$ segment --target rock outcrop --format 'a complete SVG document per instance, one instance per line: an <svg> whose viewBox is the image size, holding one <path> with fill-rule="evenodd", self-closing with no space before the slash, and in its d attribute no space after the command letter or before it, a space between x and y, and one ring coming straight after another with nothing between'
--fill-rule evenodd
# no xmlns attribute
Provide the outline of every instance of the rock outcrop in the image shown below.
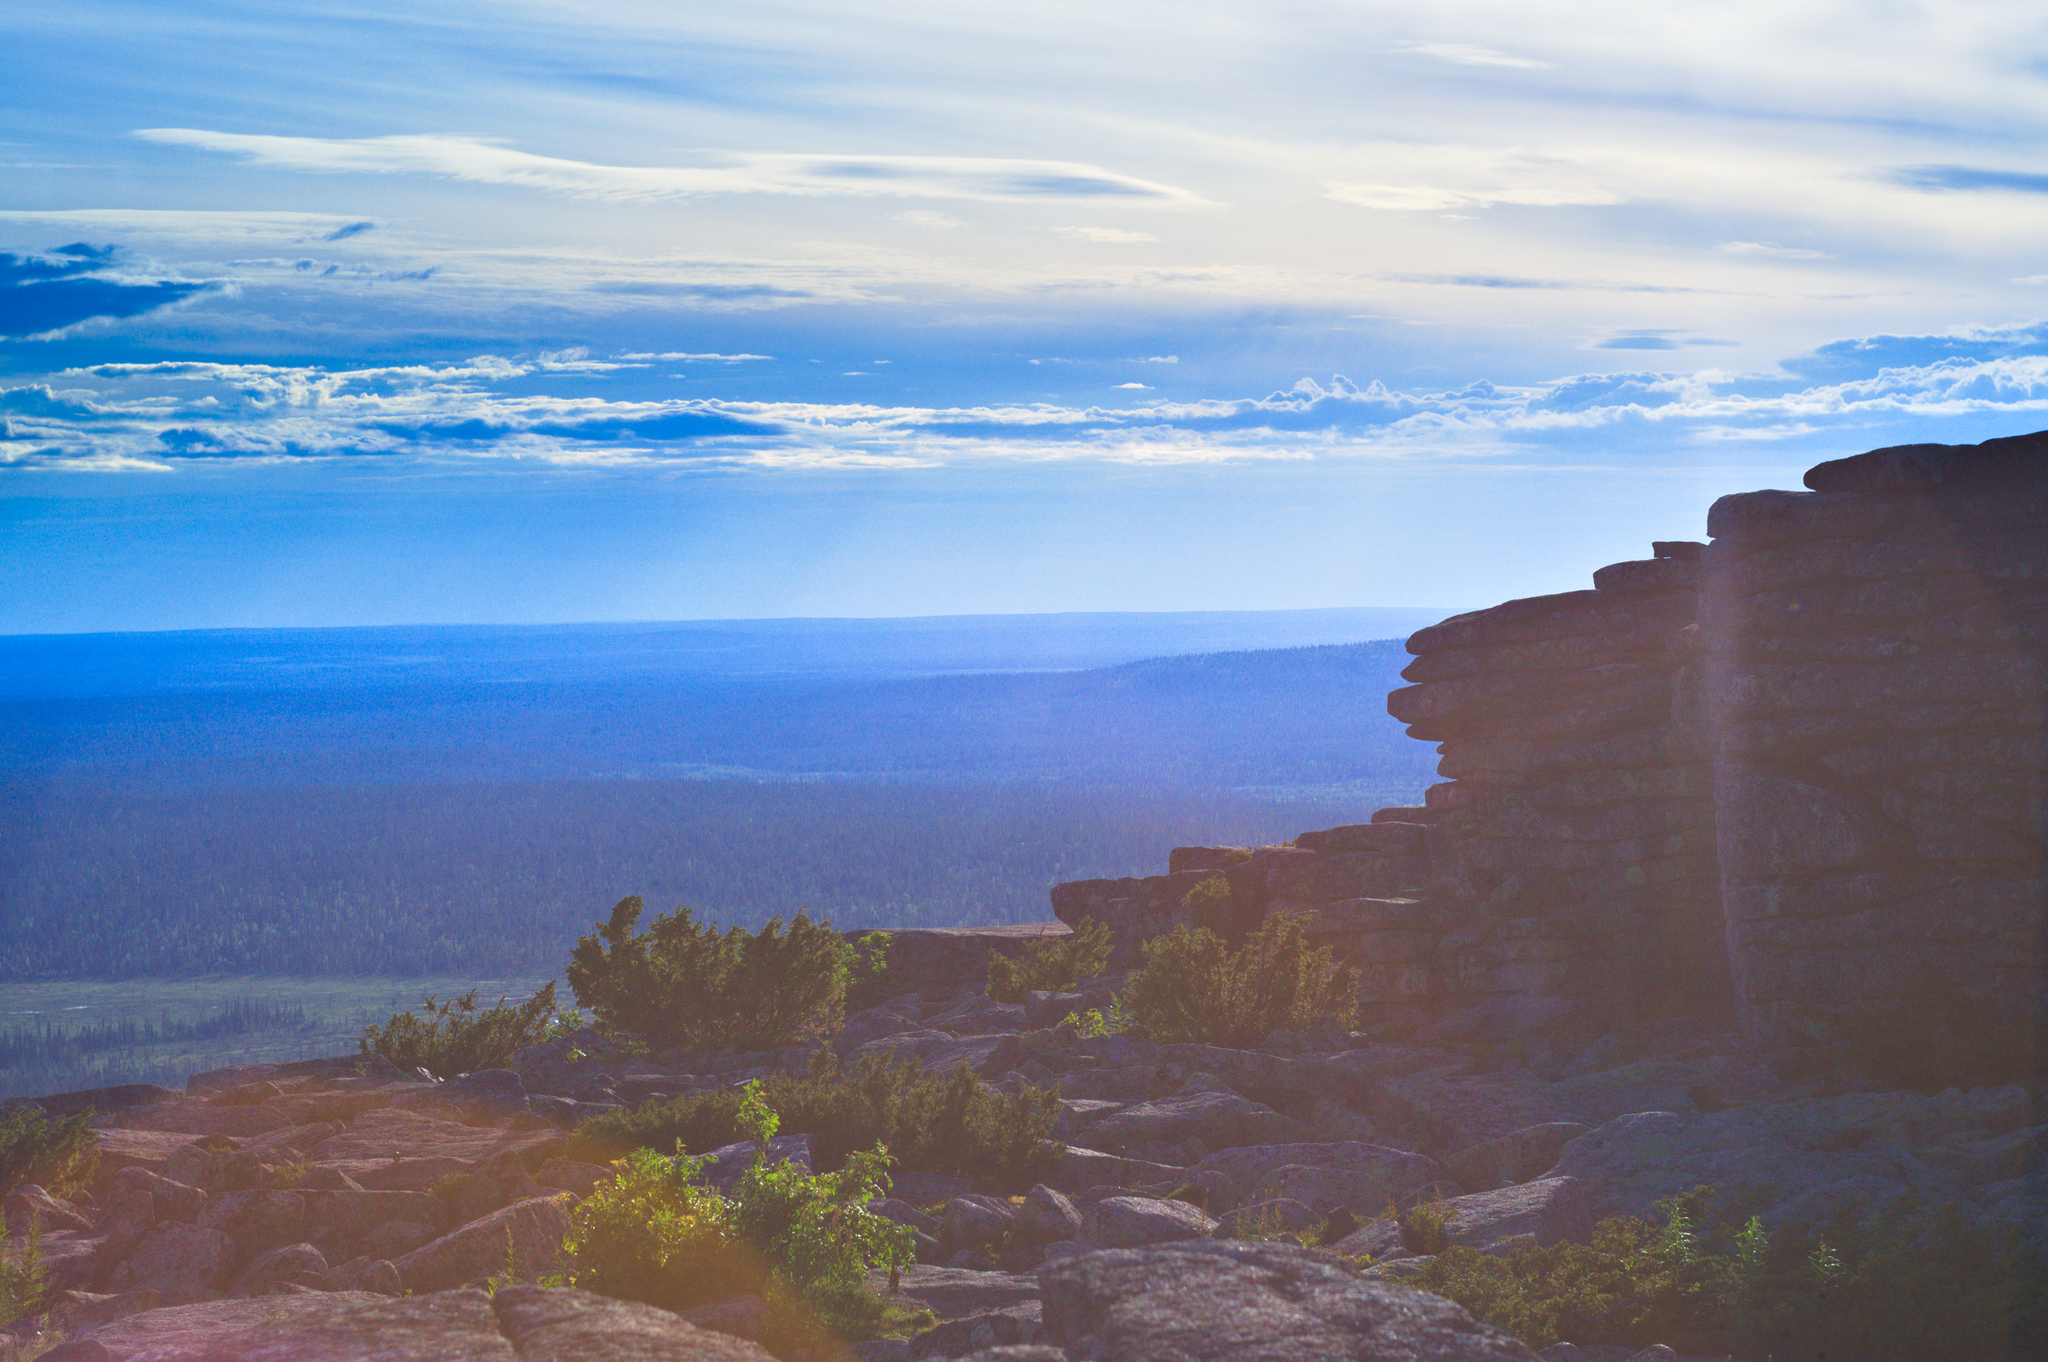
<svg viewBox="0 0 2048 1362"><path fill-rule="evenodd" d="M1655 542L1652 558L1600 568L1590 590L1519 600L1453 618L1411 636L1410 682L1387 700L1415 737L1438 742L1443 776L1420 807L1380 809L1368 823L1304 833L1285 847L1180 847L1162 876L1063 883L1050 896L1062 922L1104 921L1128 964L1146 940L1189 922L1239 929L1284 912L1361 969L1361 1018L1436 1043L1465 1037L1498 1043L1657 1017L1734 1017L1753 1047L1855 1047L1887 1028L1959 1057L1955 1082L2031 1071L2048 983L2048 748L2048 433L1970 446L1907 446L1824 463L1807 474L1808 491L1724 496L1708 515L1709 542Z"/></svg>

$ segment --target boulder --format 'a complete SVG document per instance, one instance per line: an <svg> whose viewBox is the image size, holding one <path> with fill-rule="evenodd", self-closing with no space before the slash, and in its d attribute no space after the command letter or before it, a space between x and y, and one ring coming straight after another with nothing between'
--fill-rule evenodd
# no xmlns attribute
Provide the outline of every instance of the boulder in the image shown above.
<svg viewBox="0 0 2048 1362"><path fill-rule="evenodd" d="M115 1128L98 1131L98 1148L99 1172L102 1177L116 1173L129 1167L140 1167L159 1172L172 1152L190 1143L190 1137L172 1132L165 1132Z"/></svg>
<svg viewBox="0 0 2048 1362"><path fill-rule="evenodd" d="M1044 1184L1035 1185L1017 1209L1015 1225L1018 1234L1025 1242L1036 1245L1079 1238L1083 1222L1082 1214L1064 1194Z"/></svg>
<svg viewBox="0 0 2048 1362"><path fill-rule="evenodd" d="M1504 1251L1519 1239L1530 1238L1542 1249L1563 1242L1585 1244L1591 1241L1593 1224L1582 1188L1574 1178L1562 1177L1530 1182L1452 1199L1444 1204L1450 1213L1444 1227L1446 1242L1484 1253Z"/></svg>
<svg viewBox="0 0 2048 1362"><path fill-rule="evenodd" d="M365 1112L349 1123L347 1129L306 1151L308 1163L382 1162L389 1164L432 1159L456 1159L468 1164L482 1161L503 1146L521 1146L534 1138L509 1136L504 1131L466 1126L450 1120L437 1120L418 1112L394 1108L383 1108ZM376 1185L352 1169L350 1173L366 1186Z"/></svg>
<svg viewBox="0 0 2048 1362"><path fill-rule="evenodd" d="M1129 1248L1203 1237L1215 1232L1216 1222L1194 1206L1182 1202L1144 1197L1112 1197L1089 1203L1083 1217L1082 1241L1103 1248Z"/></svg>
<svg viewBox="0 0 2048 1362"><path fill-rule="evenodd" d="M220 1288L230 1266L231 1243L227 1235L216 1229L169 1221L152 1226L114 1267L108 1279L108 1288L115 1293L154 1288L165 1302L176 1304L199 1300Z"/></svg>
<svg viewBox="0 0 2048 1362"><path fill-rule="evenodd" d="M1327 1217L1301 1202L1283 1198L1277 1198L1239 1207L1219 1218L1215 1232L1219 1237L1263 1239L1306 1233L1318 1229L1326 1222Z"/></svg>
<svg viewBox="0 0 2048 1362"><path fill-rule="evenodd" d="M975 1271L937 1266L921 1265L901 1270L893 1300L904 1307L929 1309L940 1322L982 1315L1036 1301L1039 1296L1039 1279L1029 1274ZM885 1294L889 1289L889 1273L877 1269L868 1275L869 1287Z"/></svg>
<svg viewBox="0 0 2048 1362"><path fill-rule="evenodd" d="M508 1149L494 1155L440 1193L456 1224L466 1223L505 1206L546 1194L543 1188L528 1172L516 1151Z"/></svg>
<svg viewBox="0 0 2048 1362"><path fill-rule="evenodd" d="M272 1249L257 1256L239 1274L231 1290L233 1296L249 1296L273 1294L280 1286L295 1285L320 1290L328 1289L328 1264L324 1255L310 1243L296 1243Z"/></svg>
<svg viewBox="0 0 2048 1362"><path fill-rule="evenodd" d="M1328 1254L1289 1245L1203 1240L1087 1254L1048 1263L1038 1270L1046 1338L1073 1357L1135 1362L1456 1362L1530 1362L1534 1355L1509 1335L1474 1320L1463 1308L1433 1295L1366 1279L1356 1269Z"/></svg>
<svg viewBox="0 0 2048 1362"><path fill-rule="evenodd" d="M300 1240L306 1224L305 1199L297 1193L283 1191L228 1192L207 1202L196 1222L201 1228L222 1231L230 1239L229 1268L237 1268L267 1250Z"/></svg>
<svg viewBox="0 0 2048 1362"><path fill-rule="evenodd" d="M563 1241L571 1228L568 1193L560 1193L523 1202L497 1211L403 1255L394 1262L406 1290L416 1293L434 1292L499 1275L529 1277L561 1270L565 1265Z"/></svg>
<svg viewBox="0 0 2048 1362"><path fill-rule="evenodd" d="M1555 1122L1524 1128L1446 1156L1441 1161L1446 1172L1468 1192L1486 1191L1506 1184L1519 1183L1539 1176L1554 1165L1566 1142L1590 1132L1591 1127L1574 1122Z"/></svg>
<svg viewBox="0 0 2048 1362"><path fill-rule="evenodd" d="M44 1234L41 1246L41 1258L49 1287L54 1290L83 1290L96 1285L105 1266L113 1261L107 1251L109 1239L103 1236L67 1230L59 1230Z"/></svg>
<svg viewBox="0 0 2048 1362"><path fill-rule="evenodd" d="M474 1072L409 1092L395 1098L392 1104L395 1109L437 1114L472 1126L530 1113L526 1088L521 1076L509 1070L495 1069Z"/></svg>
<svg viewBox="0 0 2048 1362"><path fill-rule="evenodd" d="M349 1291L224 1300L149 1311L104 1326L92 1338L109 1362L408 1362L765 1362L770 1356L752 1343L696 1328L669 1312L577 1291L514 1285L502 1288L493 1297L475 1289L399 1298Z"/></svg>
<svg viewBox="0 0 2048 1362"><path fill-rule="evenodd" d="M46 1309L46 1327L64 1336L73 1337L93 1332L108 1324L131 1315L158 1308L162 1303L160 1293L150 1289L142 1289L114 1295L69 1290L57 1292Z"/></svg>
<svg viewBox="0 0 2048 1362"><path fill-rule="evenodd" d="M1306 1129L1277 1112L1230 1091L1197 1090L1134 1105L1093 1123L1087 1132L1091 1146L1119 1154L1144 1146L1178 1143L1194 1137L1210 1150L1299 1139Z"/></svg>
<svg viewBox="0 0 2048 1362"><path fill-rule="evenodd" d="M599 1184L611 1180L614 1174L612 1169L601 1165L559 1159L548 1162L533 1178L539 1185L569 1191L580 1198L589 1196Z"/></svg>
<svg viewBox="0 0 2048 1362"><path fill-rule="evenodd" d="M7 1192L0 1204L0 1218L4 1218L8 1238L20 1238L29 1234L31 1226L39 1226L43 1231L66 1230L89 1232L96 1228L92 1218L68 1201L55 1197L40 1185L25 1182Z"/></svg>
<svg viewBox="0 0 2048 1362"><path fill-rule="evenodd" d="M771 1355L756 1344L730 1334L698 1327L671 1313L641 1303L616 1300L583 1291L517 1285L500 1288L489 1302L502 1332L521 1362L740 1362L771 1362Z"/></svg>
<svg viewBox="0 0 2048 1362"><path fill-rule="evenodd" d="M909 1355L914 1362L929 1358L955 1358L966 1352L997 1346L1016 1346L1034 1344L1042 1335L1041 1307L1038 1301L1032 1300L943 1322L910 1340Z"/></svg>
<svg viewBox="0 0 2048 1362"><path fill-rule="evenodd" d="M443 1201L426 1192L359 1190L304 1191L306 1236L336 1262L354 1256L383 1225L402 1224L420 1227L420 1236L405 1246L414 1248L448 1228L449 1216Z"/></svg>
<svg viewBox="0 0 2048 1362"><path fill-rule="evenodd" d="M971 1195L950 1200L944 1211L942 1241L954 1251L988 1249L1000 1243L1009 1233L1017 1212L1007 1201L987 1196Z"/></svg>
<svg viewBox="0 0 2048 1362"><path fill-rule="evenodd" d="M1903 1176L1912 1166L1875 1149L1854 1148L1837 1152L1797 1148L1767 1125L1751 1121L1752 1108L1699 1117L1669 1112L1642 1112L1619 1117L1567 1143L1547 1176L1579 1179L1594 1222L1621 1214L1653 1219L1655 1202L1703 1184L1729 1188L1745 1183L1775 1187L1793 1196L1760 1213L1772 1227L1795 1221L1823 1224L1841 1202L1858 1198L1873 1208L1889 1203L1912 1186ZM1943 1199L1954 1199L1955 1189L1929 1181L1924 1190Z"/></svg>
<svg viewBox="0 0 2048 1362"><path fill-rule="evenodd" d="M753 1163L759 1148L753 1141L743 1141L711 1151L711 1161L699 1175L706 1184L722 1192L727 1190ZM770 1140L765 1154L766 1162L772 1166L787 1160L808 1172L813 1168L810 1138L806 1133L775 1137Z"/></svg>
<svg viewBox="0 0 2048 1362"><path fill-rule="evenodd" d="M1079 1195L1092 1188L1106 1186L1123 1187L1148 1186L1185 1179L1188 1170L1183 1167L1125 1158L1093 1149L1069 1145L1059 1165L1047 1182L1069 1196ZM901 1191L902 1182L899 1177L897 1185Z"/></svg>
<svg viewBox="0 0 2048 1362"><path fill-rule="evenodd" d="M1444 1177L1441 1168L1428 1157L1359 1141L1321 1144L1286 1144L1223 1150L1207 1157L1186 1172L1186 1182L1202 1192L1207 1210L1220 1214L1252 1201L1286 1197L1319 1206L1323 1200L1365 1215L1377 1213L1390 1203L1403 1204Z"/></svg>
<svg viewBox="0 0 2048 1362"><path fill-rule="evenodd" d="M337 1291L357 1291L396 1296L404 1292L396 1267L389 1259L374 1259L364 1256L331 1267L328 1272L328 1288Z"/></svg>

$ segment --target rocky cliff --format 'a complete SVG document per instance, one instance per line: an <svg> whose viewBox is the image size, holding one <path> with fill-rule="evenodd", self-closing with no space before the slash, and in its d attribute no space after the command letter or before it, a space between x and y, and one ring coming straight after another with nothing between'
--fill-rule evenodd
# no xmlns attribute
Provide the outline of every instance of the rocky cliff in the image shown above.
<svg viewBox="0 0 2048 1362"><path fill-rule="evenodd" d="M1149 938L1193 918L1187 892L1221 874L1237 926L1288 912L1363 968L1362 1015L1384 1027L1425 1025L1474 1008L1637 1017L1732 1014L1754 1046L1834 1045L1889 1025L1999 1031L2005 1046L2028 1046L2044 995L2044 662L2048 662L2048 432L1970 446L1906 446L1823 463L1806 474L1807 490L1736 493L1712 506L1705 542L1654 542L1650 558L1600 568L1589 590L1518 600L1444 621L1407 640L1415 659L1387 703L1413 736L1438 743L1443 777L1420 808L1381 809L1368 824L1305 833L1286 847L1177 849L1164 876L1058 885L1051 898L1062 921L1105 920L1128 958Z"/></svg>

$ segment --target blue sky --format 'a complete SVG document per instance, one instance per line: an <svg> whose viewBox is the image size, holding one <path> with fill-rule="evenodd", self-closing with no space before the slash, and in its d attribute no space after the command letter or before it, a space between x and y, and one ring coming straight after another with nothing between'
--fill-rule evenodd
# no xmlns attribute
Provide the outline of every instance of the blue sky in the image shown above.
<svg viewBox="0 0 2048 1362"><path fill-rule="evenodd" d="M1471 604L1582 585L1593 567L1702 530L1706 505L1724 491L1791 485L1817 459L1913 440L1970 441L2048 426L2048 31L2025 3L1018 4L121 4L13 7L0 32L0 632L307 624Z"/></svg>

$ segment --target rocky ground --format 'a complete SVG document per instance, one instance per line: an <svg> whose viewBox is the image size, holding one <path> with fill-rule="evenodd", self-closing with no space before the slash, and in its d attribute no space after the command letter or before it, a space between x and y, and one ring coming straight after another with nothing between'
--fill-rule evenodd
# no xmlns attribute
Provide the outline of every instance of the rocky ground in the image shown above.
<svg viewBox="0 0 2048 1362"><path fill-rule="evenodd" d="M1079 993L998 1005L972 984L933 986L853 1016L835 1048L848 1059L882 1050L939 1067L967 1063L993 1084L1056 1086L1065 1158L1041 1185L1003 1187L910 1171L877 1209L916 1230L921 1262L899 1284L905 1302L930 1307L940 1324L915 1338L855 1345L854 1358L1113 1359L1506 1359L1532 1354L1448 1302L1399 1284L1423 1260L1383 1211L1441 1199L1448 1242L1496 1251L1520 1238L1584 1241L1600 1217L1649 1213L1654 1201L1700 1184L1763 1184L1766 1222L1822 1221L1847 1200L1876 1206L1908 1191L1986 1222L2042 1224L2044 1111L2020 1086L1937 1094L1865 1091L1795 1050L1762 1062L1709 1018L1679 1018L1625 1032L1576 1030L1572 1004L1526 997L1450 1015L1396 1045L1341 1031L1274 1035L1253 1051L1081 1035L1062 1018L1105 1001L1121 982L1112 976ZM61 1295L13 1334L62 1333L47 1362L232 1362L239 1359L760 1359L745 1299L678 1316L570 1290L485 1284L557 1271L571 1208L608 1170L563 1159L567 1128L595 1111L808 1065L808 1051L613 1059L586 1036L591 1056L569 1063L563 1041L522 1051L512 1068L436 1083L357 1056L193 1075L184 1093L142 1086L39 1099L52 1112L94 1108L102 1142L98 1181L72 1202L20 1187L5 1205L16 1232L37 1216ZM1330 1249L1304 1249L1271 1236L1336 1221ZM1542 1356L1618 1362L1626 1353L1563 1345ZM808 1142L797 1134L776 1141L783 1154L805 1160Z"/></svg>

